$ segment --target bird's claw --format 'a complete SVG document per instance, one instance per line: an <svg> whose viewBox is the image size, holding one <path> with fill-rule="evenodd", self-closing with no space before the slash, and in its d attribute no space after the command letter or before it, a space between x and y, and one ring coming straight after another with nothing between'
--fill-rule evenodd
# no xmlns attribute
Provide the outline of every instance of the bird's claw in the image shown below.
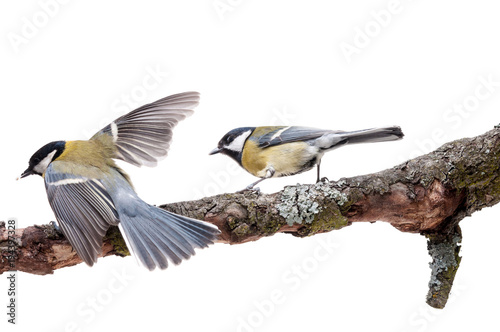
<svg viewBox="0 0 500 332"><path fill-rule="evenodd" d="M237 193L244 193L248 191L254 192L255 194L260 195L261 191L259 187L254 187L250 185L243 189L236 192Z"/></svg>
<svg viewBox="0 0 500 332"><path fill-rule="evenodd" d="M317 183L321 183L319 182L324 183L328 183L330 182L328 178L327 177L323 177L316 182Z"/></svg>
<svg viewBox="0 0 500 332"><path fill-rule="evenodd" d="M52 226L57 233L62 234L63 234L63 233L59 225L54 221L50 221L49 224L50 225Z"/></svg>

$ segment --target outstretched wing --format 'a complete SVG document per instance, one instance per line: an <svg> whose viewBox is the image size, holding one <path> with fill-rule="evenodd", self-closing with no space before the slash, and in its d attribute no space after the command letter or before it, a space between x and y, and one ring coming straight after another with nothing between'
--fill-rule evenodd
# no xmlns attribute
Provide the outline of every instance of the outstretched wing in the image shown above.
<svg viewBox="0 0 500 332"><path fill-rule="evenodd" d="M340 133L340 131L325 130L306 127L291 126L287 127L278 127L270 132L265 134L260 137L258 141L259 147L263 148L277 145L281 144L294 142L301 141L306 141L316 139L326 134L333 133Z"/></svg>
<svg viewBox="0 0 500 332"><path fill-rule="evenodd" d="M193 113L193 109L199 104L199 92L186 92L169 96L138 108L125 115L118 118L94 135L91 139L95 139L101 135L107 135L111 136L117 149L117 154L115 158L123 160L137 166L145 165L148 166L156 166L158 160L166 156L172 140L172 130L177 124L177 123Z"/></svg>
<svg viewBox="0 0 500 332"><path fill-rule="evenodd" d="M58 163L64 163L64 161L54 161L48 167L45 174L45 184L49 201L58 222L64 234L81 259L91 266L96 262L101 250L104 236L110 225L118 225L118 215L112 200L102 183L98 180L56 171Z"/></svg>

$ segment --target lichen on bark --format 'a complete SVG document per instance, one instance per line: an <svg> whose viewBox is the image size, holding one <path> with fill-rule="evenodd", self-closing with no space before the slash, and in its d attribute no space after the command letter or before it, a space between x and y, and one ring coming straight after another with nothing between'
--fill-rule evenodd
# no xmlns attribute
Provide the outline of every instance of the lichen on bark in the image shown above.
<svg viewBox="0 0 500 332"><path fill-rule="evenodd" d="M454 280L457 271L461 261L459 254L462 235L458 224L451 233L446 235L442 234L427 234L428 242L428 250L429 254L432 258L430 265L432 271L429 283L429 291L427 297L427 303L434 308L442 309L446 305Z"/></svg>
<svg viewBox="0 0 500 332"><path fill-rule="evenodd" d="M377 173L357 176L325 183L291 186L272 194L259 194L251 191L218 195L193 201L167 204L160 207L172 212L213 223L222 231L218 242L234 244L252 241L278 233L287 233L302 237L342 228L354 222L368 222L383 221L389 223L401 231L426 235L429 242L428 249L432 259L432 276L429 284L428 303L437 308L444 307L460 262L459 255L461 236L458 224L465 217L485 207L492 206L500 202L500 126L475 138L467 138L448 143L430 153ZM19 270L37 274L53 273L56 269L81 263L80 259L63 236L56 233L49 227L33 226L16 230L15 241L19 244L16 266ZM128 255L123 239L116 228L110 228L103 245L103 255ZM1 244L7 240L5 229L0 227L0 273L9 270L5 258L7 254Z"/></svg>

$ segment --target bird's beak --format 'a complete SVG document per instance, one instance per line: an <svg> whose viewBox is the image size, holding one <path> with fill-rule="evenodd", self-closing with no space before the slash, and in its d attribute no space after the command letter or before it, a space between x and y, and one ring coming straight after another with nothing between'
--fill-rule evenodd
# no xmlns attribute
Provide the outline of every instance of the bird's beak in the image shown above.
<svg viewBox="0 0 500 332"><path fill-rule="evenodd" d="M20 179L28 176L34 174L34 172L29 168L27 169L22 173L20 177L17 178L18 181Z"/></svg>
<svg viewBox="0 0 500 332"><path fill-rule="evenodd" d="M209 155L213 155L221 152L223 150L220 148L216 148L212 150L209 154Z"/></svg>

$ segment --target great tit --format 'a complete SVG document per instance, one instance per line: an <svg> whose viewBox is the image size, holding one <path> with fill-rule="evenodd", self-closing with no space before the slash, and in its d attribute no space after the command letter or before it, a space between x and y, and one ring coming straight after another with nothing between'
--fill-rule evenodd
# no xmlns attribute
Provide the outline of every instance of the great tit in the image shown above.
<svg viewBox="0 0 500 332"><path fill-rule="evenodd" d="M320 179L320 162L324 153L347 144L379 142L398 140L404 136L400 127L395 126L354 131L349 132L334 130L327 130L294 126L264 126L260 127L245 127L233 129L223 136L217 147L208 154L212 155L219 153L225 154L233 159L247 171L260 179L245 188L249 190L262 181L268 178L294 175L309 170L317 164L317 183Z"/></svg>
<svg viewBox="0 0 500 332"><path fill-rule="evenodd" d="M195 254L194 248L203 248L213 243L220 231L214 226L208 223L178 215L148 204L139 198L134 190L129 176L117 165L113 159L120 159L137 166L155 166L158 160L166 156L172 139L172 129L182 120L193 113L193 108L199 104L199 94L195 92L187 92L169 96L136 109L112 122L86 141L55 141L47 144L34 153L29 162L29 167L22 173L21 178L34 174L41 175L44 179L49 202L62 231L81 259L91 266L96 263L102 247L103 239L110 225L118 226L130 252L139 262L150 270L167 268L168 261L177 264Z"/></svg>

